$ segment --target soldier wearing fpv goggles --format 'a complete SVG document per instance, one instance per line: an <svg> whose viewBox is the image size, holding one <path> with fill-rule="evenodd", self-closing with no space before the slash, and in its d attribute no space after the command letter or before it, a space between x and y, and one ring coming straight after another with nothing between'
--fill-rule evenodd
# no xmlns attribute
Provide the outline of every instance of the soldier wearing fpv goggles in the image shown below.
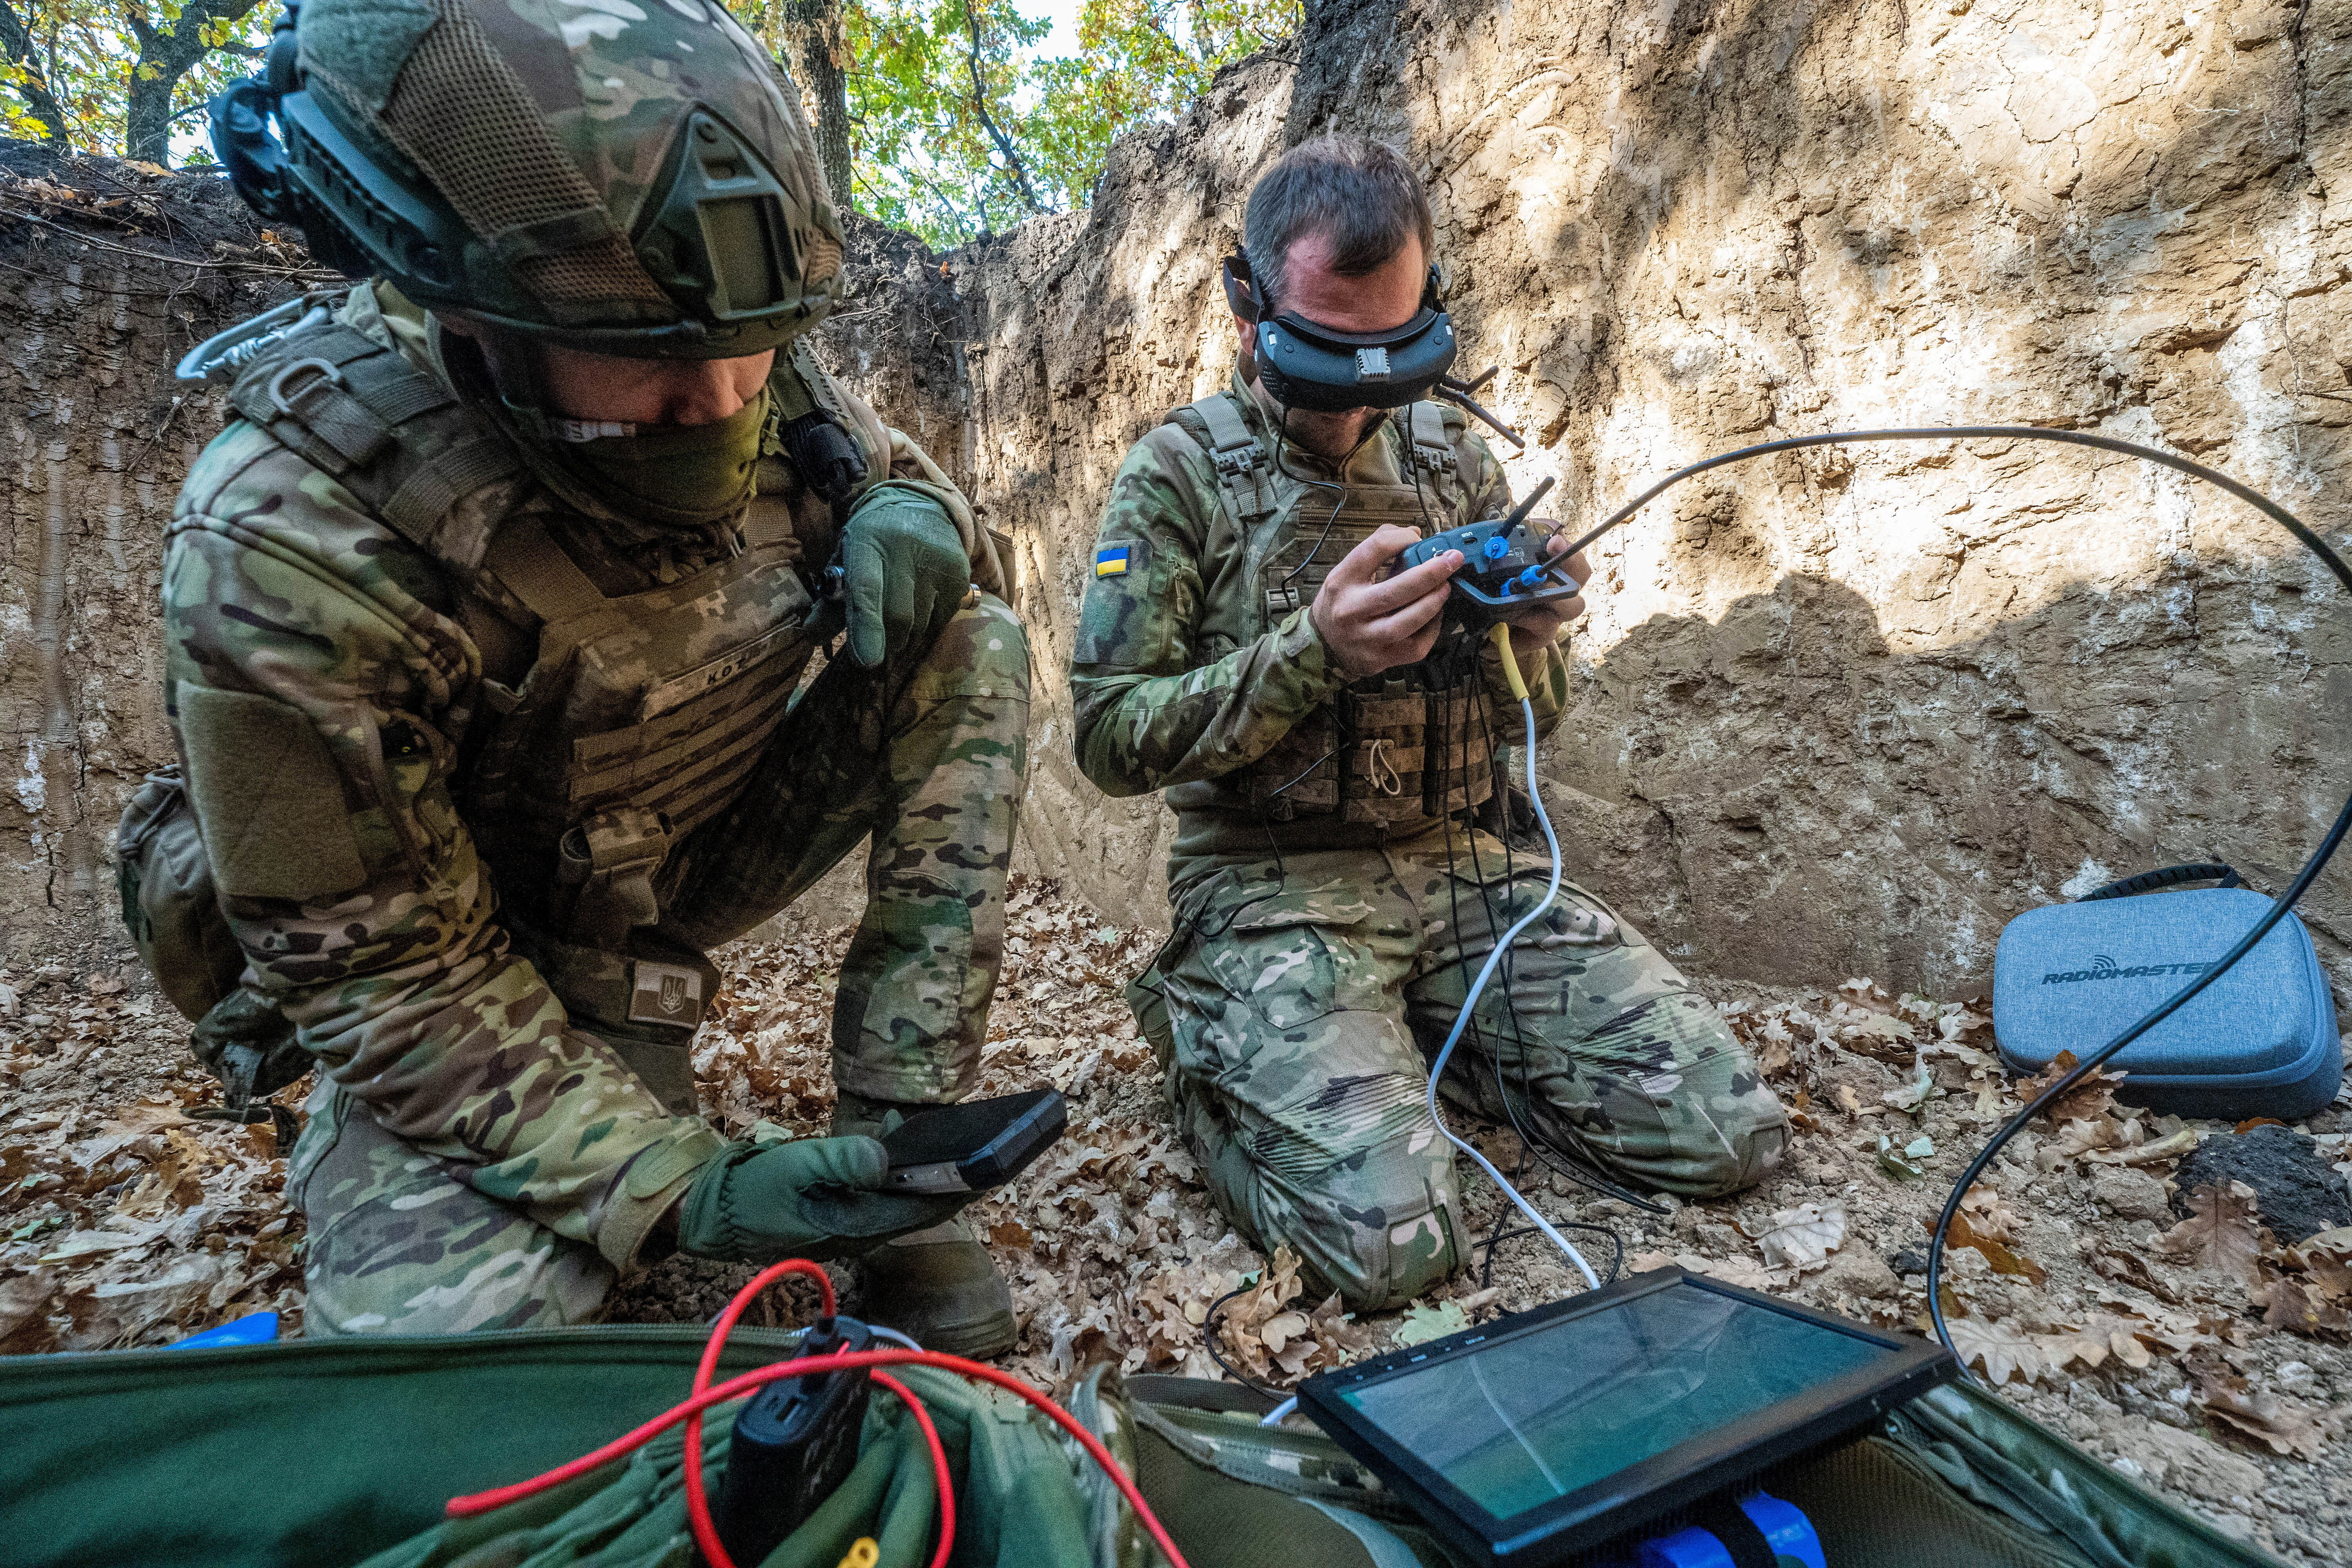
<svg viewBox="0 0 2352 1568"><path fill-rule="evenodd" d="M1106 507L1073 655L1076 756L1087 775L1113 796L1163 790L1179 821L1170 872L1175 935L1129 994L1167 1070L1170 1100L1221 1207L1262 1248L1287 1242L1318 1281L1363 1309L1408 1300L1467 1258L1453 1158L1424 1107L1428 1066L1496 937L1543 896L1549 865L1495 837L1498 749L1519 733L1495 647L1450 628L1445 612L1458 551L1397 571L1399 554L1423 537L1510 510L1501 467L1455 405L1431 400L1455 352L1433 266L1433 224L1421 184L1393 151L1360 139L1333 136L1292 149L1256 184L1246 207L1244 252L1226 268L1241 359L1229 388L1179 410L1129 452ZM1441 1090L1451 1100L1637 1182L1688 1196L1712 1196L1755 1183L1779 1160L1787 1120L1748 1057L1664 957L1593 894L1568 885L1485 993ZM1569 686L1560 633L1583 607L1577 597L1505 614L1541 730L1558 723Z"/></svg>

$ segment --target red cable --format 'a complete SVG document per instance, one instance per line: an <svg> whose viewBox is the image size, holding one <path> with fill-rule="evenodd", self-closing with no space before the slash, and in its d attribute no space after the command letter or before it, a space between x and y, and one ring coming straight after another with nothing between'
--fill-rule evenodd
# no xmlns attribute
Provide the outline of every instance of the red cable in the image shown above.
<svg viewBox="0 0 2352 1568"><path fill-rule="evenodd" d="M944 1446L925 1407L902 1384L887 1373L877 1371L869 1373L870 1381L891 1392L907 1405L929 1448L939 1496L939 1542L929 1568L946 1568L953 1542L955 1520L951 1478ZM732 1568L731 1564L714 1560L714 1568Z"/></svg>
<svg viewBox="0 0 2352 1568"><path fill-rule="evenodd" d="M836 1296L829 1275L814 1262L795 1258L781 1261L761 1270L738 1292L716 1320L693 1380L691 1393L698 1396L709 1388L730 1331L750 1303L771 1283L790 1274L814 1279L819 1289L823 1316L829 1320L835 1314ZM698 1412L686 1419L683 1475L690 1527L711 1568L736 1568L720 1542L709 1508L702 1469L701 1417Z"/></svg>
<svg viewBox="0 0 2352 1568"><path fill-rule="evenodd" d="M1135 1485L1100 1440L1050 1398L998 1369L940 1352L896 1349L835 1353L775 1363L736 1376L644 1423L640 1426L583 1456L526 1481L449 1500L444 1511L452 1518L475 1517L551 1489L625 1456L668 1427L782 1378L820 1375L837 1371L898 1365L929 1365L999 1386L1038 1408L1073 1437L1116 1484L1172 1568L1189 1568L1186 1561Z"/></svg>

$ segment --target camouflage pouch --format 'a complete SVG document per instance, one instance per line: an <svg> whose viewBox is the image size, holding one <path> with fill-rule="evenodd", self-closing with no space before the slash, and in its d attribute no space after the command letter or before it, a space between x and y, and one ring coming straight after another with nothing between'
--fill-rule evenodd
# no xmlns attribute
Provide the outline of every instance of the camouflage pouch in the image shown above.
<svg viewBox="0 0 2352 1568"><path fill-rule="evenodd" d="M236 987L246 962L220 909L216 885L177 763L148 775L124 809L118 831L116 867L123 920L140 954L167 998L183 1016L194 1023Z"/></svg>
<svg viewBox="0 0 2352 1568"><path fill-rule="evenodd" d="M150 972L171 1004L195 1026L191 1042L197 1061L226 1084L231 1120L263 1120L268 1114L249 1115L247 1105L299 1079L310 1067L310 1057L295 1043L293 1028L273 1004L239 984L247 961L221 910L215 879L176 763L149 775L124 810L118 832L116 867L124 923Z"/></svg>

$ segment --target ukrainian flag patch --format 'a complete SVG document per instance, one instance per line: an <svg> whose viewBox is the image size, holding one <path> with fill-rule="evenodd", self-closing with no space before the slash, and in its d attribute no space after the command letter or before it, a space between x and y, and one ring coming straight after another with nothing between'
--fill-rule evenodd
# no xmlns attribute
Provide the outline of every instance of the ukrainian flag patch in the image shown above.
<svg viewBox="0 0 2352 1568"><path fill-rule="evenodd" d="M1095 574L1097 578L1124 574L1129 571L1133 553L1133 546L1126 544L1098 548L1095 557Z"/></svg>

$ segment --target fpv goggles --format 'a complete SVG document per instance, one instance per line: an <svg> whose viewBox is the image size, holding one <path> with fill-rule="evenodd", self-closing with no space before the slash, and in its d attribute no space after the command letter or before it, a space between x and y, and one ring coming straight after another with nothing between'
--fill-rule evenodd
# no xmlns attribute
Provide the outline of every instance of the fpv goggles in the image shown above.
<svg viewBox="0 0 2352 1568"><path fill-rule="evenodd" d="M1304 320L1291 311L1269 316L1270 303L1260 299L1245 256L1236 253L1224 262L1223 284L1234 315L1257 326L1255 357L1261 383L1273 399L1286 405L1312 411L1335 412L1364 407L1394 408L1423 400L1438 389L1456 358L1457 343L1440 293L1437 268L1431 267L1418 312L1400 328L1375 333L1347 333Z"/></svg>

